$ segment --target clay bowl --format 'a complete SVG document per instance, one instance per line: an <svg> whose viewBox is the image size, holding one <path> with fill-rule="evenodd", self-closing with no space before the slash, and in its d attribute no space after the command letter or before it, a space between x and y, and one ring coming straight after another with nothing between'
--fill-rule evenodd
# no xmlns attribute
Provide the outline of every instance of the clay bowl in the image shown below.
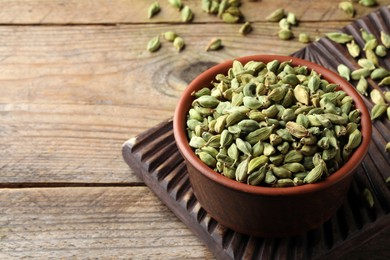
<svg viewBox="0 0 390 260"><path fill-rule="evenodd" d="M355 105L361 112L361 130L363 138L361 144L355 151L349 160L338 170L324 180L317 183L293 187L286 187L280 188L253 186L230 179L212 170L199 159L190 147L186 132L186 116L190 108L193 99L191 93L205 86L210 86L210 82L214 79L216 74L221 73L226 74L233 61L227 61L215 66L204 72L191 82L184 92L176 108L173 123L175 140L179 150L184 158L188 171L190 181L195 195L203 208L215 219L221 224L237 232L262 237L276 237L300 234L319 226L335 214L346 198L354 172L367 153L371 138L371 123L369 113L361 97L350 84L337 74L323 67L305 60L287 56L265 55L255 55L236 59L244 64L251 60L267 62L274 60L285 61L291 60L294 66L303 65L320 73L322 77L332 83L339 84L341 89L354 99Z"/></svg>

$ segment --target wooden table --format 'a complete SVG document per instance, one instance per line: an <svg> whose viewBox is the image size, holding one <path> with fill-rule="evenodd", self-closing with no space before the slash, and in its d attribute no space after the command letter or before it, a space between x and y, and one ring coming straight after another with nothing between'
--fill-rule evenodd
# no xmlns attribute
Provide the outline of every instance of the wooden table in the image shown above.
<svg viewBox="0 0 390 260"><path fill-rule="evenodd" d="M164 0L160 0L161 12L151 19L147 19L147 9L153 1L129 0L64 1L60 0L1 0L0 6L0 259L28 257L42 259L49 257L58 258L118 258L151 259L187 258L212 259L213 255L202 243L153 193L126 165L121 154L121 146L127 140L171 117L181 92L192 79L203 70L226 59L253 54L268 53L287 55L305 46L296 40L282 41L277 38L278 24L265 22L265 16L280 6L295 13L300 21L299 26L293 28L294 35L305 31L314 38L348 25L351 21L375 10L357 5L356 18L349 18L337 8L339 1L298 1L264 0L253 2L243 0L242 11L255 29L245 38L238 33L241 24L225 24L218 18L201 11L200 1L182 0L193 9L196 18L188 24L180 22L180 14ZM186 41L186 48L179 54L169 42L163 41L161 49L155 53L148 52L145 45L152 37L172 29ZM346 256L352 258L364 252L372 253L387 248L377 241L373 241ZM216 52L206 52L204 48L213 36L222 39L225 48ZM390 1L377 1L382 5L389 5Z"/></svg>

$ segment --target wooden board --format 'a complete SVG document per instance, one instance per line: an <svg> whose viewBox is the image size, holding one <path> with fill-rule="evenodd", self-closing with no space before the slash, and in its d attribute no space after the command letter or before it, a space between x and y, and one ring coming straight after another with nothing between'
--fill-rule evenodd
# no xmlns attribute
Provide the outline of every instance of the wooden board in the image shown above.
<svg viewBox="0 0 390 260"><path fill-rule="evenodd" d="M159 259L162 255L166 259L180 258L211 259L212 256L184 224L178 222L175 216L145 187L117 187L95 188L86 187L82 188L62 188L2 189L0 196L0 259L84 259L88 258L101 259Z"/></svg>
<svg viewBox="0 0 390 260"><path fill-rule="evenodd" d="M382 233L388 234L390 227L390 189L386 186L385 179L390 176L390 155L384 151L384 145L386 141L390 141L390 122L386 120L378 120L374 122L373 140L368 153L362 164L358 169L348 195L348 200L333 217L319 228L298 236L273 239L267 239L243 235L225 228L207 214L198 202L192 191L188 178L183 160L176 147L174 141L171 121L167 121L156 127L125 143L123 149L123 156L128 165L132 167L135 172L178 217L197 235L201 238L217 258L224 259L228 258L241 259L257 258L320 259L340 257ZM322 39L293 54L293 56L300 57L316 62L328 68L335 70L339 63L344 63L352 68L357 66L344 47L327 39ZM361 27L368 29L372 33L378 36L381 30L390 31L390 9L382 8L346 27L342 30L354 35L358 43L362 43L359 31ZM363 200L362 193L365 188L369 189L373 194L375 202L372 208ZM389 59L385 59L381 65L390 69ZM371 100L364 98L368 107L372 107ZM375 82L370 82L370 88L378 88ZM390 250L383 254L390 255Z"/></svg>

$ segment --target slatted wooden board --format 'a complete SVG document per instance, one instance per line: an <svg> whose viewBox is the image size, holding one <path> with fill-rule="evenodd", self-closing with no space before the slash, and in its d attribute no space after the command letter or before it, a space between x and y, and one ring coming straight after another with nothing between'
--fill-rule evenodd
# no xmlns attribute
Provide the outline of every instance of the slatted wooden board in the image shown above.
<svg viewBox="0 0 390 260"><path fill-rule="evenodd" d="M183 159L178 151L174 141L172 126L172 121L168 120L128 141L123 146L123 156L126 162L134 171L177 216L205 243L218 259L331 259L338 258L368 241L390 231L390 190L385 181L390 175L390 154L384 152L384 144L390 141L390 120L383 119L373 122L373 140L370 146L369 151L362 164L357 170L351 187L348 194L348 199L333 217L319 228L298 236L278 238L261 238L240 234L224 227L208 215L200 205L193 193L187 174ZM324 38L311 44L292 55L312 61L335 71L338 64L343 63L353 69L358 67L357 61L348 54L346 47ZM360 35L360 28L364 28L379 38L381 30L390 33L390 10L385 6L376 11L356 21L341 30L347 33L353 35L359 45L363 47L363 41ZM369 189L374 197L374 206L370 207L362 197L362 193L365 188ZM390 69L390 53L380 62L383 67ZM365 103L370 110L373 105L369 98L364 97ZM370 88L379 88L376 82L369 80Z"/></svg>

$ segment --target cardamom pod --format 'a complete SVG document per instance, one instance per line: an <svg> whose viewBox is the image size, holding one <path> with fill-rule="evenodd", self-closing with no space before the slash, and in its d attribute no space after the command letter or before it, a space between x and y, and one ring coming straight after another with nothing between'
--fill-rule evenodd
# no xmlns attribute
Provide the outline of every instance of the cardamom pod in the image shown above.
<svg viewBox="0 0 390 260"><path fill-rule="evenodd" d="M253 145L254 144L260 141L263 141L269 138L274 128L273 126L269 126L267 127L263 127L256 130L252 131L246 136L245 140L251 144Z"/></svg>
<svg viewBox="0 0 390 260"><path fill-rule="evenodd" d="M185 42L184 42L183 38L179 37L176 37L173 42L173 46L175 47L177 51L181 51L184 47L185 46Z"/></svg>
<svg viewBox="0 0 390 260"><path fill-rule="evenodd" d="M208 108L214 108L218 105L220 101L216 98L212 96L208 95L203 95L193 101L193 105L196 104L198 104L203 107Z"/></svg>
<svg viewBox="0 0 390 260"><path fill-rule="evenodd" d="M367 7L371 7L377 5L377 4L376 0L359 0L359 4L360 4Z"/></svg>
<svg viewBox="0 0 390 260"><path fill-rule="evenodd" d="M339 9L340 9L345 12L348 16L352 18L355 14L355 10L352 3L350 2L343 1L345 2L340 2L339 5Z"/></svg>
<svg viewBox="0 0 390 260"><path fill-rule="evenodd" d="M340 76L347 80L348 82L350 79L351 70L347 67L347 66L343 64L339 64L337 68L337 70Z"/></svg>
<svg viewBox="0 0 390 260"><path fill-rule="evenodd" d="M212 157L209 153L205 152L200 152L199 151L198 156L202 162L203 162L210 167L214 168L217 162L215 158Z"/></svg>
<svg viewBox="0 0 390 260"><path fill-rule="evenodd" d="M351 78L354 80L358 80L362 77L367 77L369 76L371 72L366 68L360 68L358 69L357 69L351 72Z"/></svg>
<svg viewBox="0 0 390 260"><path fill-rule="evenodd" d="M358 63L360 67L365 68L371 71L375 69L376 68L374 64L373 65L372 61L364 58L362 58L358 60Z"/></svg>
<svg viewBox="0 0 390 260"><path fill-rule="evenodd" d="M261 167L260 168L260 169L250 174L247 179L247 183L250 185L252 185L256 186L260 184L265 178L266 173L267 169L267 166L265 165Z"/></svg>
<svg viewBox="0 0 390 260"><path fill-rule="evenodd" d="M384 57L387 55L387 50L385 46L383 45L378 45L375 49L375 54L378 56L383 58Z"/></svg>
<svg viewBox="0 0 390 260"><path fill-rule="evenodd" d="M157 51L160 47L161 45L160 38L161 37L157 36L153 38L148 42L147 46L147 50L151 52L153 52Z"/></svg>
<svg viewBox="0 0 390 260"><path fill-rule="evenodd" d="M374 120L380 117L385 113L387 109L387 105L385 104L378 103L380 104L375 104L371 110L371 120Z"/></svg>
<svg viewBox="0 0 390 260"><path fill-rule="evenodd" d="M239 32L240 34L245 35L249 34L253 29L250 23L248 22L246 22L240 27Z"/></svg>
<svg viewBox="0 0 390 260"><path fill-rule="evenodd" d="M252 147L248 142L241 140L243 139L237 138L236 141L236 145L238 149L239 150L245 154L249 156L250 156L252 151Z"/></svg>
<svg viewBox="0 0 390 260"><path fill-rule="evenodd" d="M390 71L382 67L380 67L372 71L370 77L374 80L380 80L388 76L390 76Z"/></svg>
<svg viewBox="0 0 390 260"><path fill-rule="evenodd" d="M222 48L222 40L217 38L213 38L208 44L205 49L207 51L214 51L218 50Z"/></svg>
<svg viewBox="0 0 390 260"><path fill-rule="evenodd" d="M249 161L248 168L248 172L249 174L255 171L267 163L269 159L268 156L262 155L258 157L256 157L254 158Z"/></svg>
<svg viewBox="0 0 390 260"><path fill-rule="evenodd" d="M390 34L388 34L383 31L381 31L381 41L384 46L388 49L390 48Z"/></svg>
<svg viewBox="0 0 390 260"><path fill-rule="evenodd" d="M289 132L292 135L298 138L302 138L308 136L308 130L304 127L303 126L291 121L286 123L286 128Z"/></svg>
<svg viewBox="0 0 390 260"><path fill-rule="evenodd" d="M278 33L278 35L279 39L284 40L290 40L294 36L291 30L289 29L281 29Z"/></svg>
<svg viewBox="0 0 390 260"><path fill-rule="evenodd" d="M376 89L372 89L370 93L370 97L372 102L375 104L384 104L386 103L384 98L381 92L382 91L380 91Z"/></svg>
<svg viewBox="0 0 390 260"><path fill-rule="evenodd" d="M285 16L285 12L283 8L278 8L265 18L267 21L272 22L278 22Z"/></svg>
<svg viewBox="0 0 390 260"><path fill-rule="evenodd" d="M181 20L184 22L190 22L192 21L194 16L192 10L188 7L190 6L185 5L181 10Z"/></svg>
<svg viewBox="0 0 390 260"><path fill-rule="evenodd" d="M272 164L271 169L274 175L275 176L280 179L289 178L293 177L292 176L292 173L290 171L283 167L278 167L273 165Z"/></svg>
<svg viewBox="0 0 390 260"><path fill-rule="evenodd" d="M237 181L241 182L245 182L247 180L248 174L248 169L249 161L250 160L246 159L244 160L238 164L235 175Z"/></svg>
<svg viewBox="0 0 390 260"><path fill-rule="evenodd" d="M332 32L325 34L327 38L328 38L333 41L337 43L344 44L351 42L354 39L353 36L349 35L345 33L337 32Z"/></svg>
<svg viewBox="0 0 390 260"><path fill-rule="evenodd" d="M386 85L390 85L390 76L388 76L384 78L379 82L379 84L377 85L381 86Z"/></svg>
<svg viewBox="0 0 390 260"><path fill-rule="evenodd" d="M290 187L295 186L295 184L293 180L289 178L284 178L282 179L278 179L276 183L276 184L273 185L273 187Z"/></svg>
<svg viewBox="0 0 390 260"><path fill-rule="evenodd" d="M362 37L363 38L365 42L367 42L373 39L376 39L376 37L372 34L366 31L366 30L362 28L360 29Z"/></svg>
<svg viewBox="0 0 390 260"><path fill-rule="evenodd" d="M378 43L376 38L372 39L366 42L363 49L365 51L369 50L373 50L377 47Z"/></svg>
<svg viewBox="0 0 390 260"><path fill-rule="evenodd" d="M183 5L181 1L182 0L168 0L169 4L175 8L179 10L183 7Z"/></svg>
<svg viewBox="0 0 390 260"><path fill-rule="evenodd" d="M148 11L148 17L149 19L153 17L155 15L160 12L161 9L159 4L157 1L153 3L149 6Z"/></svg>
<svg viewBox="0 0 390 260"><path fill-rule="evenodd" d="M360 131L360 130L357 129L354 131L349 135L347 144L344 147L344 149L348 150L352 150L359 146L362 140L362 135Z"/></svg>
<svg viewBox="0 0 390 260"><path fill-rule="evenodd" d="M302 85L297 85L294 89L294 96L298 102L301 102L303 104L308 105L310 101L310 95L307 89Z"/></svg>
<svg viewBox="0 0 390 260"><path fill-rule="evenodd" d="M304 183L312 183L316 182L321 178L324 171L323 165L322 164L318 164L310 171L304 179Z"/></svg>
<svg viewBox="0 0 390 260"><path fill-rule="evenodd" d="M374 206L374 198L371 192L368 188L364 188L363 193L362 191L362 196L366 204L371 208L375 207Z"/></svg>
<svg viewBox="0 0 390 260"><path fill-rule="evenodd" d="M286 17L288 23L292 25L297 25L298 21L295 14L291 12L288 12L287 17L287 19Z"/></svg>
<svg viewBox="0 0 390 260"><path fill-rule="evenodd" d="M309 34L305 33L300 33L298 39L299 42L304 43L309 43L311 41L310 38Z"/></svg>

